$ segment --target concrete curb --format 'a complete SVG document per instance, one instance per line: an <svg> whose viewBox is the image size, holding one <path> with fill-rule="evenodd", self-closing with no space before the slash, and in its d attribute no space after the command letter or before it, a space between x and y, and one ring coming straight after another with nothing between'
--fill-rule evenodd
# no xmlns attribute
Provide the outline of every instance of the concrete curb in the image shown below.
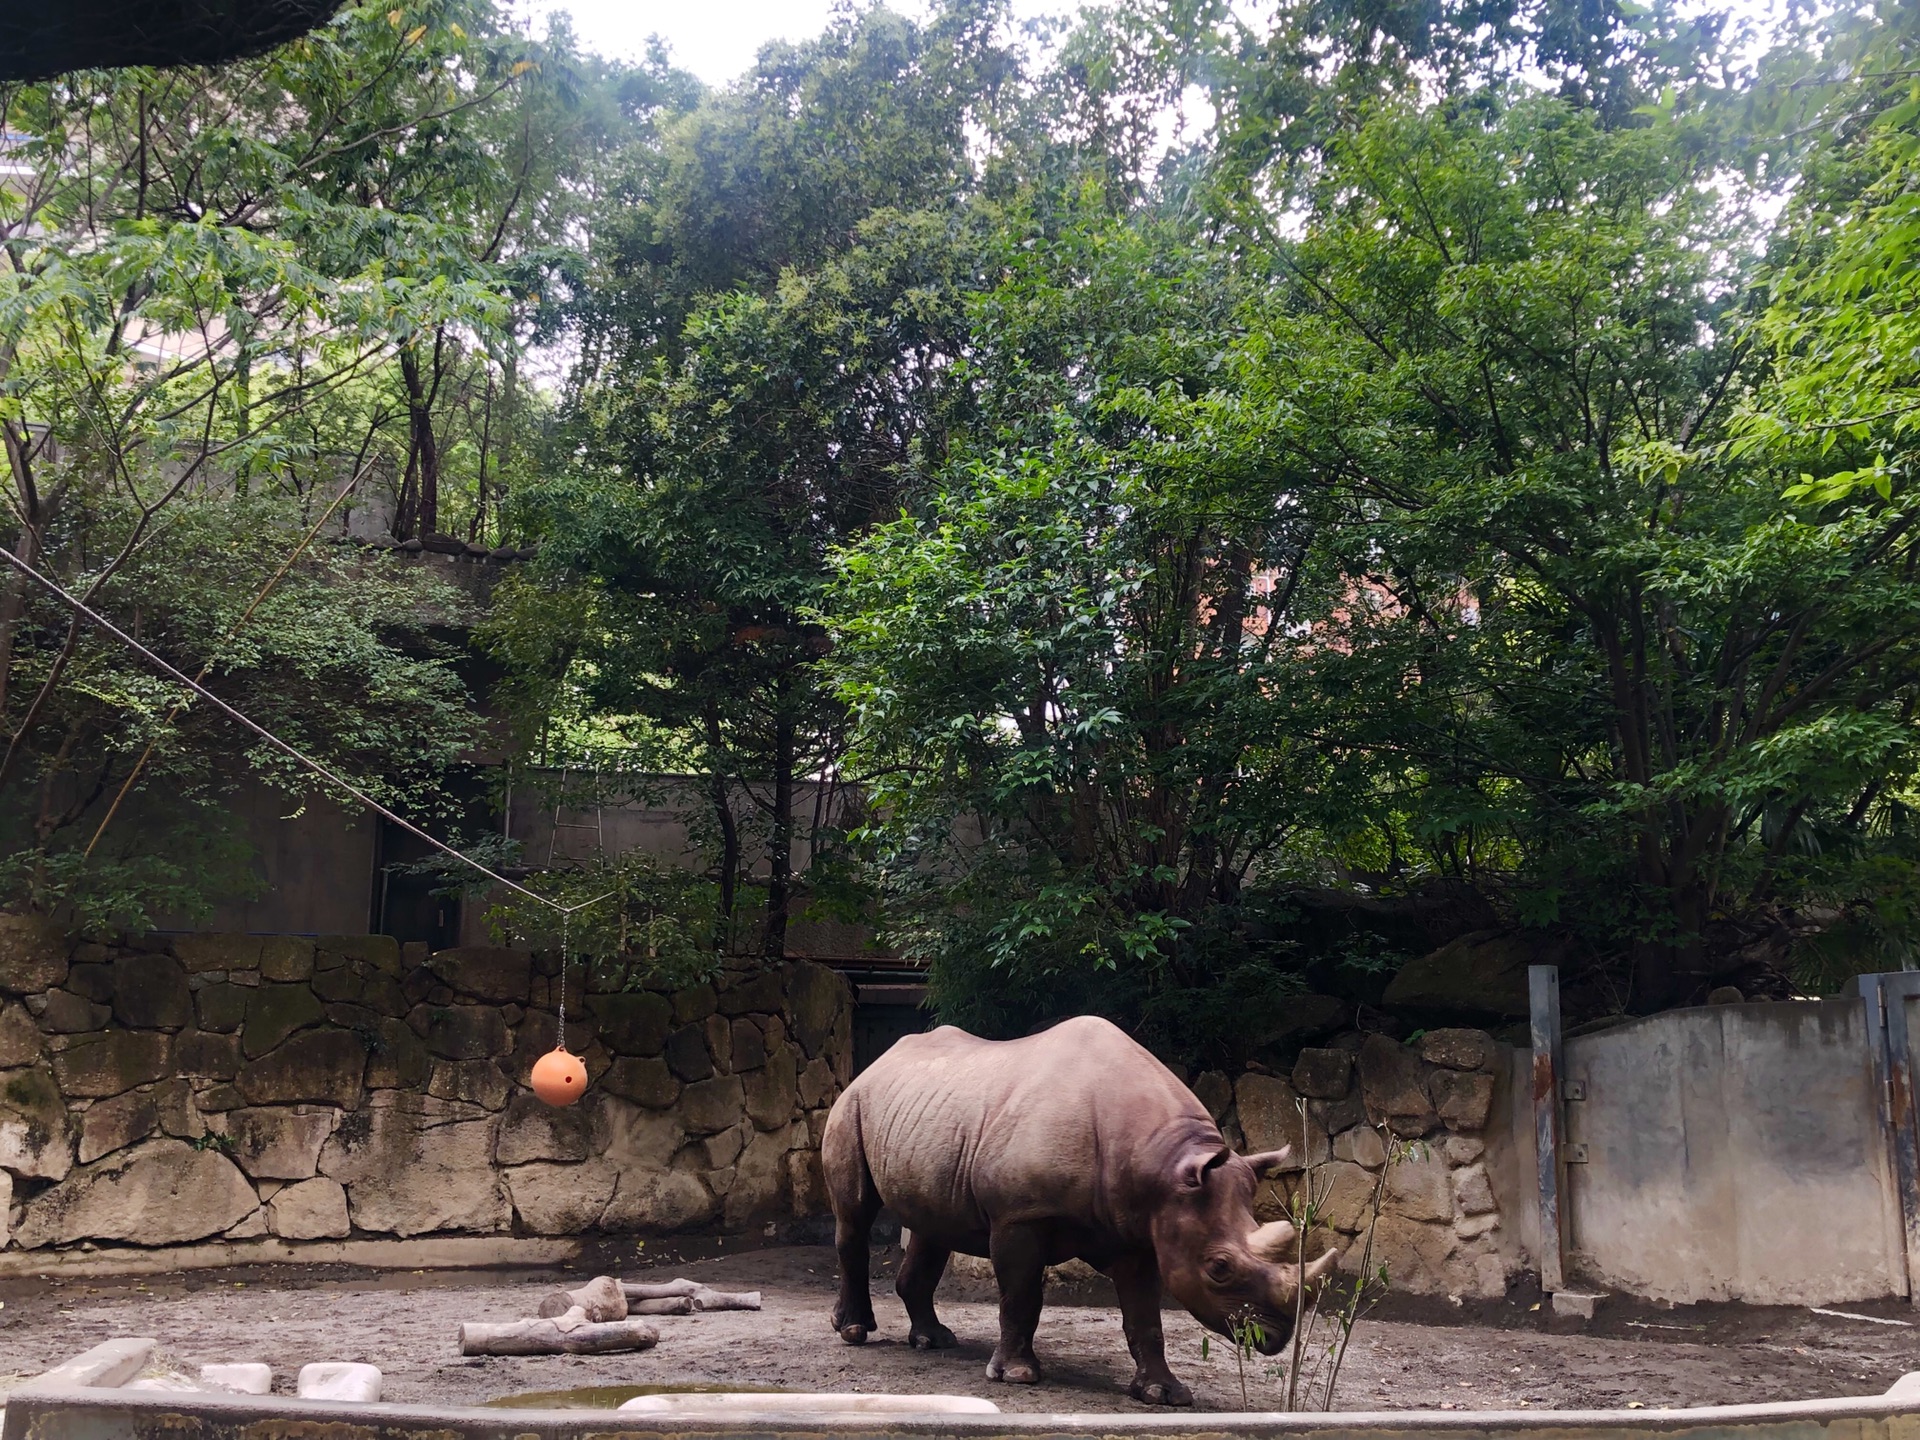
<svg viewBox="0 0 1920 1440"><path fill-rule="evenodd" d="M14 1251L0 1254L0 1278L35 1276L89 1278L149 1275L189 1270L265 1264L343 1264L375 1269L459 1269L516 1266L545 1267L575 1258L584 1246L580 1239L547 1239L492 1236L292 1242L271 1238L149 1249L123 1247L85 1251Z"/></svg>
<svg viewBox="0 0 1920 1440"><path fill-rule="evenodd" d="M1132 1414L862 1415L749 1414L730 1420L603 1411L561 1411L309 1402L280 1397L119 1390L113 1378L149 1341L131 1340L96 1349L14 1391L5 1412L0 1440L399 1440L650 1440L699 1435L867 1440L912 1436L933 1440L1048 1440L1052 1437L1163 1437L1167 1440L1274 1440L1298 1436L1321 1440L1421 1440L1425 1437L1486 1437L1491 1440L1637 1440L1920 1440L1920 1375L1904 1376L1887 1394L1796 1402L1659 1411L1341 1412L1322 1414L1144 1412Z"/></svg>

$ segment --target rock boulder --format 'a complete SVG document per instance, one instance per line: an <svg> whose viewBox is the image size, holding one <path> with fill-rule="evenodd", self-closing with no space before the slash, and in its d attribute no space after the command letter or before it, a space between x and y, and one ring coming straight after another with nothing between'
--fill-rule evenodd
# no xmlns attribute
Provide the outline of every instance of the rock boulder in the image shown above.
<svg viewBox="0 0 1920 1440"><path fill-rule="evenodd" d="M43 1058L44 1042L39 1028L23 1006L16 1003L0 1007L0 1069L39 1064Z"/></svg>
<svg viewBox="0 0 1920 1440"><path fill-rule="evenodd" d="M325 1007L307 984L267 984L253 991L247 1005L242 1040L243 1050L249 1059L257 1058L271 1051L296 1032L319 1024L325 1017Z"/></svg>
<svg viewBox="0 0 1920 1440"><path fill-rule="evenodd" d="M818 1056L832 1037L840 1011L851 1006L851 994L845 979L827 967L808 961L798 961L790 967L786 986L794 1036L809 1059Z"/></svg>
<svg viewBox="0 0 1920 1440"><path fill-rule="evenodd" d="M514 1209L524 1227L535 1234L558 1235L573 1234L596 1227L614 1195L620 1172L608 1161L596 1160L577 1164L535 1162L507 1170L506 1181Z"/></svg>
<svg viewBox="0 0 1920 1440"><path fill-rule="evenodd" d="M1478 1029L1442 1028L1427 1031L1419 1040L1418 1050L1422 1059L1431 1064L1459 1070L1472 1070L1487 1067L1495 1054L1493 1037Z"/></svg>
<svg viewBox="0 0 1920 1440"><path fill-rule="evenodd" d="M322 1029L299 1032L271 1053L242 1068L234 1084L245 1100L256 1105L303 1103L329 1104L343 1109L357 1107L362 1097L362 1082L367 1059L362 1039L352 1032Z"/></svg>
<svg viewBox="0 0 1920 1440"><path fill-rule="evenodd" d="M1327 1160L1330 1150L1327 1134L1309 1120L1303 1125L1300 1109L1300 1098L1287 1079L1248 1071L1235 1084L1238 1119L1249 1151L1271 1151L1287 1145L1293 1150L1285 1168L1291 1171Z"/></svg>
<svg viewBox="0 0 1920 1440"><path fill-rule="evenodd" d="M275 1193L267 1205L269 1230L275 1235L287 1240L312 1240L346 1237L351 1231L345 1191L339 1183L327 1177L316 1177L286 1187Z"/></svg>
<svg viewBox="0 0 1920 1440"><path fill-rule="evenodd" d="M16 1239L26 1248L88 1240L123 1241L149 1245L184 1244L222 1233L251 1215L259 1205L252 1186L230 1160L217 1152L168 1138L152 1140L81 1169L30 1203Z"/></svg>
<svg viewBox="0 0 1920 1440"><path fill-rule="evenodd" d="M151 1135L158 1126L159 1116L158 1104L150 1093L130 1092L95 1103L81 1118L78 1160L84 1165Z"/></svg>
<svg viewBox="0 0 1920 1440"><path fill-rule="evenodd" d="M339 1113L330 1109L298 1107L267 1107L237 1109L226 1116L226 1130L235 1160L245 1172L256 1179L305 1180L315 1176L322 1147L335 1129Z"/></svg>
<svg viewBox="0 0 1920 1440"><path fill-rule="evenodd" d="M193 1003L185 969L174 956L163 954L141 954L117 958L112 967L114 1019L126 1027L177 1029L193 1023Z"/></svg>
<svg viewBox="0 0 1920 1440"><path fill-rule="evenodd" d="M433 954L428 966L433 974L460 994L496 1004L516 1003L527 1005L531 991L531 954L526 951L498 947L464 946L439 951Z"/></svg>
<svg viewBox="0 0 1920 1440"><path fill-rule="evenodd" d="M1463 1015L1517 1017L1528 1014L1528 965L1552 961L1535 939L1507 931L1474 931L1461 936L1438 949L1405 964L1388 986L1382 1003L1390 1007Z"/></svg>
<svg viewBox="0 0 1920 1440"><path fill-rule="evenodd" d="M521 1092L509 1103L499 1125L494 1158L500 1165L513 1166L539 1161L568 1163L583 1161L607 1143L603 1133L596 1144L596 1129L606 1130L603 1108L591 1093L576 1104L562 1109L547 1105L528 1092Z"/></svg>
<svg viewBox="0 0 1920 1440"><path fill-rule="evenodd" d="M1300 1052L1292 1071L1292 1084L1300 1094L1316 1099L1337 1100L1345 1097L1351 1086L1353 1058L1348 1051L1333 1049L1306 1048Z"/></svg>
<svg viewBox="0 0 1920 1440"><path fill-rule="evenodd" d="M697 1176L683 1171L622 1166L618 1169L616 1188L600 1219L602 1230L624 1233L665 1233L705 1224L712 1218L716 1207L713 1197Z"/></svg>
<svg viewBox="0 0 1920 1440"><path fill-rule="evenodd" d="M792 1118L798 1095L795 1054L793 1048L784 1046L768 1056L764 1065L744 1076L744 1100L746 1113L758 1129L769 1130L786 1125Z"/></svg>
<svg viewBox="0 0 1920 1440"><path fill-rule="evenodd" d="M1489 1114L1494 1084L1494 1077L1483 1072L1439 1070L1429 1079L1429 1089L1440 1117L1452 1130L1478 1130L1485 1126Z"/></svg>
<svg viewBox="0 0 1920 1440"><path fill-rule="evenodd" d="M39 916L0 913L0 993L33 994L61 984L67 976L69 965L69 950L64 938L50 922Z"/></svg>
<svg viewBox="0 0 1920 1440"><path fill-rule="evenodd" d="M42 1068L0 1071L0 1166L25 1177L60 1180L70 1172L74 1161L67 1108L51 1075Z"/></svg>
<svg viewBox="0 0 1920 1440"><path fill-rule="evenodd" d="M346 1186L353 1223L358 1229L408 1236L443 1230L487 1232L506 1229L511 1213L506 1193L492 1164L494 1120L476 1107L398 1091L376 1093L364 1110L346 1119L322 1149L319 1171Z"/></svg>
<svg viewBox="0 0 1920 1440"><path fill-rule="evenodd" d="M53 1069L62 1093L73 1098L105 1098L165 1078L171 1072L172 1037L160 1032L105 1031L82 1036L53 1055Z"/></svg>
<svg viewBox="0 0 1920 1440"><path fill-rule="evenodd" d="M1415 1052L1385 1036L1371 1034L1363 1042L1358 1059L1362 1093L1370 1116L1391 1122L1396 1133L1423 1134L1437 1118L1427 1091L1423 1066Z"/></svg>
<svg viewBox="0 0 1920 1440"><path fill-rule="evenodd" d="M590 1008L598 1023L600 1039L614 1054L641 1057L659 1055L673 1026L672 1003L664 996L641 990L594 996Z"/></svg>
<svg viewBox="0 0 1920 1440"><path fill-rule="evenodd" d="M651 1108L665 1108L672 1105L679 1097L682 1087L661 1058L620 1057L612 1062L602 1082L603 1087L610 1093L630 1099Z"/></svg>

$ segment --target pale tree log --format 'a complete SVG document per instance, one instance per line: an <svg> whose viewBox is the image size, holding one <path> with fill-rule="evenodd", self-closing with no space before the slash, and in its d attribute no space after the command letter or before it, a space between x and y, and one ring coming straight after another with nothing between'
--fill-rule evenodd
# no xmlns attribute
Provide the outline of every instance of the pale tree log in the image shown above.
<svg viewBox="0 0 1920 1440"><path fill-rule="evenodd" d="M599 1276L572 1290L555 1292L544 1298L537 1309L537 1315L544 1318L560 1317L575 1307L583 1310L587 1319L597 1324L626 1319L630 1312L626 1297L620 1284L609 1276Z"/></svg>
<svg viewBox="0 0 1920 1440"><path fill-rule="evenodd" d="M589 1322L583 1309L576 1307L562 1316L501 1323L466 1323L460 1327L461 1354L507 1356L616 1353L649 1349L658 1343L659 1330L644 1320L627 1319L603 1323Z"/></svg>
<svg viewBox="0 0 1920 1440"><path fill-rule="evenodd" d="M687 1279L678 1278L667 1282L618 1282L632 1313L684 1313L649 1310L633 1311L634 1306L650 1302L684 1298L690 1301L692 1312L727 1310L758 1310L762 1308L761 1292L724 1292Z"/></svg>

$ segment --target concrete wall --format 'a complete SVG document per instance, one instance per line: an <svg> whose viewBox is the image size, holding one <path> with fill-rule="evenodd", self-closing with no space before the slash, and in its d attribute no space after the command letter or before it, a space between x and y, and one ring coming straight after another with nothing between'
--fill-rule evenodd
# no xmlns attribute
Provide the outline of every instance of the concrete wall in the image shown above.
<svg viewBox="0 0 1920 1440"><path fill-rule="evenodd" d="M1817 1304L1905 1293L1905 1266L1899 1214L1887 1150L1876 1120L1874 1084L1860 1000L1831 1000L1716 1006L1668 1012L1566 1042L1565 1073L1585 1086L1586 1099L1568 1103L1566 1141L1586 1148L1587 1162L1565 1167L1570 1250L1575 1273L1604 1287L1666 1300Z"/></svg>
<svg viewBox="0 0 1920 1440"><path fill-rule="evenodd" d="M352 934L368 928L374 896L378 821L373 816L346 811L326 795L315 795L300 803L257 782L245 781L231 804L254 851L251 864L260 888L251 899L222 901L204 920L162 919L159 928L225 933Z"/></svg>
<svg viewBox="0 0 1920 1440"><path fill-rule="evenodd" d="M574 967L566 1039L587 1065L591 1091L576 1107L553 1111L525 1088L532 1062L556 1041L554 958L505 949L403 947L387 937L173 936L123 948L68 941L35 921L0 915L0 1249L53 1250L107 1243L154 1246L271 1236L294 1241L451 1234L573 1235L598 1231L654 1233L823 1214L817 1141L829 1106L851 1074L851 991L836 973L808 962L727 970L716 983L674 993L628 987L617 966Z"/></svg>

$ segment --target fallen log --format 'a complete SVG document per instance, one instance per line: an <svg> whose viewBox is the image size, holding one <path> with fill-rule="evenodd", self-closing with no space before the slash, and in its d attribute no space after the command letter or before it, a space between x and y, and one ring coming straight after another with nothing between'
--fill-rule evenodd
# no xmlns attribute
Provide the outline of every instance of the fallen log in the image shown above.
<svg viewBox="0 0 1920 1440"><path fill-rule="evenodd" d="M729 1310L744 1310L757 1311L762 1308L760 1292L723 1292L703 1287L690 1298L694 1312Z"/></svg>
<svg viewBox="0 0 1920 1440"><path fill-rule="evenodd" d="M586 1319L585 1311L576 1306L564 1315L502 1323L465 1323L460 1326L460 1348L463 1355L519 1356L565 1354L597 1354L644 1350L658 1344L659 1330L644 1320L632 1319L598 1323Z"/></svg>
<svg viewBox="0 0 1920 1440"><path fill-rule="evenodd" d="M696 1282L682 1278L664 1282L639 1282L619 1281L619 1287L628 1301L684 1297L690 1297L704 1286Z"/></svg>
<svg viewBox="0 0 1920 1440"><path fill-rule="evenodd" d="M607 1276L600 1276L573 1290L555 1292L542 1299L536 1313L543 1318L557 1318L577 1307L583 1310L587 1320L598 1324L625 1319L630 1312L628 1302L619 1283Z"/></svg>
<svg viewBox="0 0 1920 1440"><path fill-rule="evenodd" d="M634 1300L628 1304L629 1315L688 1315L695 1311L695 1296L677 1296L656 1299Z"/></svg>
<svg viewBox="0 0 1920 1440"><path fill-rule="evenodd" d="M619 1287L628 1302L631 1313L687 1313L682 1311L639 1310L634 1307L656 1301L682 1299L690 1300L692 1312L731 1310L758 1310L762 1308L760 1292L724 1292L684 1278L665 1282L619 1282Z"/></svg>

